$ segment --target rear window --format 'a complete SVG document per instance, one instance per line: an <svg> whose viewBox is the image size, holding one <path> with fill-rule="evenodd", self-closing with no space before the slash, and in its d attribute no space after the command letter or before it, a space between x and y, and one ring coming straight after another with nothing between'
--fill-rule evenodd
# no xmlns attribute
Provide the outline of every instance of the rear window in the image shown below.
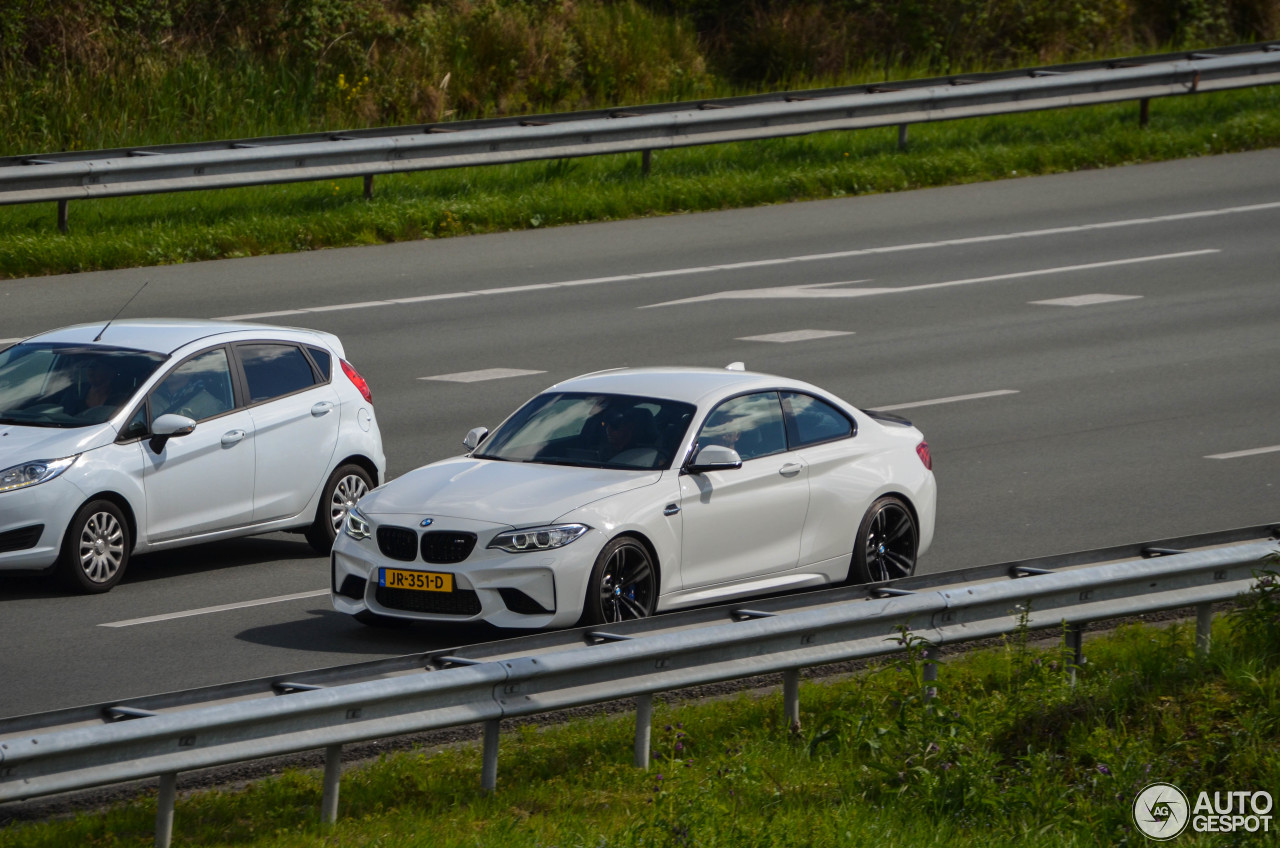
<svg viewBox="0 0 1280 848"><path fill-rule="evenodd" d="M331 356L328 351L320 348L309 346L307 349L321 374L321 382L328 382L331 378Z"/></svg>
<svg viewBox="0 0 1280 848"><path fill-rule="evenodd" d="M252 343L238 346L237 349L245 374L251 404L290 394L310 388L317 383L310 363L300 348L294 345L270 343Z"/></svg>

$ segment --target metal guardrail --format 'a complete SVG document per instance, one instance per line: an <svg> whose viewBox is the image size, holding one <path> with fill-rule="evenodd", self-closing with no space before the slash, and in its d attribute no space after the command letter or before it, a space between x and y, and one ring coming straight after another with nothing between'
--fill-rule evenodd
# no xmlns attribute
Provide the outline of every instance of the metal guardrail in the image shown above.
<svg viewBox="0 0 1280 848"><path fill-rule="evenodd" d="M810 602L791 612L734 608L730 620L698 626L673 626L669 616L667 632L635 637L614 628L576 633L576 647L562 645L537 653L486 660L457 655L431 655L431 671L329 687L278 681L279 697L202 706L115 723L0 734L0 801L16 800L160 775L156 845L167 846L171 837L177 772L323 748L326 762L322 818L336 819L342 745L354 742L475 723L484 723L483 787L496 788L500 720L629 697L637 700L635 764L648 764L652 694L673 689L781 672L784 678L784 708L791 723L799 720L799 669L889 653L901 648L890 636L902 625L937 646L1011 633L1023 616L1031 629L1066 625L1078 659L1082 656L1081 630L1087 622L1168 609L1196 606L1198 646L1207 651L1211 605L1249 591L1261 560L1278 551L1275 542L1255 542L1186 553L1163 545L1144 548L1149 558L1082 566L1065 562L1058 572L1023 562L1003 565L1001 579L975 583L959 571L936 576L939 588L909 588L904 580L863 589L862 601L833 602L830 593L809 593Z"/></svg>
<svg viewBox="0 0 1280 848"><path fill-rule="evenodd" d="M1144 124L1150 98L1280 83L1280 41L1192 53L1026 69L1002 74L987 74L589 112L197 144L0 158L0 205L58 201L60 227L66 229L66 205L70 200L364 176L366 194L371 194L373 177L379 174L641 151L646 167L652 150L800 135L817 132L899 125L902 145L908 124L1131 100L1141 100Z"/></svg>

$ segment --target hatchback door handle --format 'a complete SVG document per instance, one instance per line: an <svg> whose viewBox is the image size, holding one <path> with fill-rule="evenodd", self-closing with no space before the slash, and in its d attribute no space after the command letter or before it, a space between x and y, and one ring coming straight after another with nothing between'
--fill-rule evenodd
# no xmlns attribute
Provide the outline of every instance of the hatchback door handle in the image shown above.
<svg viewBox="0 0 1280 848"><path fill-rule="evenodd" d="M804 466L802 463L794 462L788 462L780 468L779 473L783 476L789 477L794 476L803 470Z"/></svg>
<svg viewBox="0 0 1280 848"><path fill-rule="evenodd" d="M320 417L328 413L332 410L334 405L332 402L322 401L313 405L311 409L311 415L315 417Z"/></svg>
<svg viewBox="0 0 1280 848"><path fill-rule="evenodd" d="M246 433L244 430L234 430L224 433L220 440L223 447L230 447L238 443L245 437Z"/></svg>

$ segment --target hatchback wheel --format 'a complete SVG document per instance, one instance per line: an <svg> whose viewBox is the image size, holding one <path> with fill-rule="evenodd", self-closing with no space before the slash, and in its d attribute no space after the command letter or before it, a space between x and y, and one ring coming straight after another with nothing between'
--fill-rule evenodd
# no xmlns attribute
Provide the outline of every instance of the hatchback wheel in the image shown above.
<svg viewBox="0 0 1280 848"><path fill-rule="evenodd" d="M919 537L915 520L905 503L892 495L876 499L863 518L855 542L849 577L852 583L875 583L910 576L914 573Z"/></svg>
<svg viewBox="0 0 1280 848"><path fill-rule="evenodd" d="M64 536L60 556L55 566L55 572L60 582L71 591L87 594L105 593L120 581L127 565L131 547L129 527L122 510L114 503L104 500L95 500L84 505L72 519Z"/></svg>
<svg viewBox="0 0 1280 848"><path fill-rule="evenodd" d="M657 592L657 569L648 551L636 538L623 536L615 539L607 544L598 556L592 571L581 623L585 625L605 624L648 617L655 611Z"/></svg>
<svg viewBox="0 0 1280 848"><path fill-rule="evenodd" d="M328 555L350 509L372 487L372 479L366 470L358 465L346 464L336 469L326 482L313 524L306 531L306 540L320 555Z"/></svg>

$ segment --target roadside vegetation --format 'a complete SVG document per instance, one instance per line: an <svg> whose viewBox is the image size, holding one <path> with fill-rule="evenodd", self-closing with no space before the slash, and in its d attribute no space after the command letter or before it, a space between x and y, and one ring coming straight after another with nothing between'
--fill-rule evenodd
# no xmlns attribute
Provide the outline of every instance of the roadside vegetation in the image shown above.
<svg viewBox="0 0 1280 848"><path fill-rule="evenodd" d="M1129 816L1137 791L1155 781L1171 782L1194 799L1200 791L1274 791L1280 784L1280 585L1274 570L1236 611L1217 618L1211 655L1195 655L1193 626L1131 626L1086 641L1088 663L1076 669L1065 646L1034 647L1022 626L1000 648L943 659L933 699L923 676L925 643L907 631L896 636L906 650L866 672L842 679L807 682L801 689L803 727L787 727L778 694L747 694L716 702L661 705L655 710L654 761L647 772L631 767L631 716L604 717L541 729L526 726L503 735L497 793L481 792L479 745L388 755L343 776L340 819L332 828L319 824L320 774L293 770L240 790L205 792L179 798L174 842L191 846L711 846L1102 846L1147 844ZM154 800L145 799L65 821L11 825L0 831L2 847L150 845ZM1260 834L1198 834L1187 828L1178 845L1262 844L1271 839Z"/></svg>
<svg viewBox="0 0 1280 848"><path fill-rule="evenodd" d="M0 15L0 156L284 134L578 109L987 70L1261 40L1280 36L1280 0L1082 0L1069 4L1039 0L368 0L13 0ZM910 149L899 152L891 129L655 154L652 175L641 175L638 155L378 178L373 201L364 200L360 180L72 203L70 235L58 234L53 205L0 207L0 278L157 264L711 209L911 188L1269 147L1280 143L1275 92L1262 90L1154 101L1151 127L1140 132L1133 105L912 127Z"/></svg>

